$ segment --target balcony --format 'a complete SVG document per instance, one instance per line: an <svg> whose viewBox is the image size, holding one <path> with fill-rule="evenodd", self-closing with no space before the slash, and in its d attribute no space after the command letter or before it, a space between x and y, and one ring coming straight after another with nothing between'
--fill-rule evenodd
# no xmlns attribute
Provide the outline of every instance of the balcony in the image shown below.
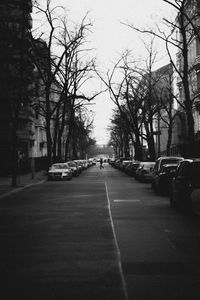
<svg viewBox="0 0 200 300"><path fill-rule="evenodd" d="M193 66L196 71L200 70L200 56L199 54L196 58Z"/></svg>
<svg viewBox="0 0 200 300"><path fill-rule="evenodd" d="M30 141L34 140L34 132L32 130L28 129L29 130L23 129L25 130L17 130L17 135L19 140Z"/></svg>
<svg viewBox="0 0 200 300"><path fill-rule="evenodd" d="M33 121L34 117L34 115L33 110L29 109L31 110L26 109L21 111L20 110L19 119L30 121Z"/></svg>

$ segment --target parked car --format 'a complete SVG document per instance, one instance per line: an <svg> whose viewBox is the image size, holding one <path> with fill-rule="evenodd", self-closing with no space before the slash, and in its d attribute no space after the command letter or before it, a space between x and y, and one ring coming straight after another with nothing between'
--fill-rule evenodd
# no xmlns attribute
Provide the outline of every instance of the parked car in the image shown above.
<svg viewBox="0 0 200 300"><path fill-rule="evenodd" d="M170 193L171 185L172 178L173 178L176 172L177 168L177 163L175 164L165 164L162 166L161 167L160 171L158 175L158 182L159 190L161 194L168 195Z"/></svg>
<svg viewBox="0 0 200 300"><path fill-rule="evenodd" d="M136 171L139 166L140 166L140 162L138 161L134 161L130 162L126 167L126 169L125 172L130 176L131 176L135 177Z"/></svg>
<svg viewBox="0 0 200 300"><path fill-rule="evenodd" d="M120 170L124 170L125 165L131 161L130 158L120 158L116 160L115 160L112 165L113 167L118 169Z"/></svg>
<svg viewBox="0 0 200 300"><path fill-rule="evenodd" d="M113 161L112 165L114 168L118 168L119 163L120 165L120 161L121 160L117 159Z"/></svg>
<svg viewBox="0 0 200 300"><path fill-rule="evenodd" d="M120 168L122 171L126 171L126 168L129 163L131 163L131 160L123 160L121 163Z"/></svg>
<svg viewBox="0 0 200 300"><path fill-rule="evenodd" d="M173 207L186 208L190 208L192 205L193 198L192 197L193 191L198 189L199 191L199 196L200 194L200 159L185 159L180 163L178 167L175 175L172 180L171 186L170 199L170 206Z"/></svg>
<svg viewBox="0 0 200 300"><path fill-rule="evenodd" d="M70 168L72 172L73 177L74 176L78 176L80 173L80 171L78 167L74 161L68 161L66 162L67 164Z"/></svg>
<svg viewBox="0 0 200 300"><path fill-rule="evenodd" d="M152 180L151 184L153 189L156 193L160 193L161 192L161 188L159 179L159 175L161 171L162 166L165 164L177 164L184 159L183 157L175 156L162 156L164 157L160 157L156 160L155 165L153 169L152 176Z"/></svg>
<svg viewBox="0 0 200 300"><path fill-rule="evenodd" d="M116 160L112 158L112 159L109 160L109 165L114 166L115 161Z"/></svg>
<svg viewBox="0 0 200 300"><path fill-rule="evenodd" d="M48 180L68 180L72 179L72 172L68 165L65 163L54 163L50 168L48 172Z"/></svg>
<svg viewBox="0 0 200 300"><path fill-rule="evenodd" d="M79 174L83 171L83 165L80 160L73 160L74 164L75 163L78 170Z"/></svg>
<svg viewBox="0 0 200 300"><path fill-rule="evenodd" d="M142 182L151 182L152 180L152 171L155 164L155 162L141 162L139 167L136 172L137 176L137 179Z"/></svg>

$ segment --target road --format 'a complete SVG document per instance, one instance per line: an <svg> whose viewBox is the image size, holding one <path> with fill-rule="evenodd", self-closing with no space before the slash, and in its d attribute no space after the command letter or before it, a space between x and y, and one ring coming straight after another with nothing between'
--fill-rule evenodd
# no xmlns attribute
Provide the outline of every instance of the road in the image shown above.
<svg viewBox="0 0 200 300"><path fill-rule="evenodd" d="M128 294L130 299L160 299L164 300L175 299L200 299L200 292L199 288L200 282L200 225L198 217L194 216L185 215L169 208L169 201L168 197L162 197L155 195L151 189L150 184L139 183L133 178L127 176L119 171L109 170L106 176L107 191L110 203L115 232L121 256L122 266Z"/></svg>
<svg viewBox="0 0 200 300"><path fill-rule="evenodd" d="M192 299L200 299L200 257L200 223L198 218L185 215L169 208L169 198L155 195L148 184L141 183L108 165L104 165L104 169L94 166L85 171L78 177L66 182L47 182L24 190L0 200L0 236L1 240L0 253L1 288L1 299L19 300L26 299L58 299L77 300L92 299L111 300Z"/></svg>

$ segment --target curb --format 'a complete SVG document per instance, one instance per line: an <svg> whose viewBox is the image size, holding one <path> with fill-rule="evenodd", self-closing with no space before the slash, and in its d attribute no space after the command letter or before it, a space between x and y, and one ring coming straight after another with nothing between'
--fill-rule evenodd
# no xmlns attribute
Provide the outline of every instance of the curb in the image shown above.
<svg viewBox="0 0 200 300"><path fill-rule="evenodd" d="M32 186L41 184L47 180L45 179L39 181L38 182L26 184L25 186L21 187L19 187L10 191L4 193L0 195L0 199L4 198L10 195L21 191L22 190L23 190Z"/></svg>

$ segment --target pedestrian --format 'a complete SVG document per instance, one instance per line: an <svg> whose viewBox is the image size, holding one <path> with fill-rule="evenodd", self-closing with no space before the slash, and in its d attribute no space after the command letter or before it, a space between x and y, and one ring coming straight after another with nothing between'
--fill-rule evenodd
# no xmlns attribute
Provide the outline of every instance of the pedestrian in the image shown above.
<svg viewBox="0 0 200 300"><path fill-rule="evenodd" d="M103 163L103 159L101 157L100 159L100 169L104 168Z"/></svg>

